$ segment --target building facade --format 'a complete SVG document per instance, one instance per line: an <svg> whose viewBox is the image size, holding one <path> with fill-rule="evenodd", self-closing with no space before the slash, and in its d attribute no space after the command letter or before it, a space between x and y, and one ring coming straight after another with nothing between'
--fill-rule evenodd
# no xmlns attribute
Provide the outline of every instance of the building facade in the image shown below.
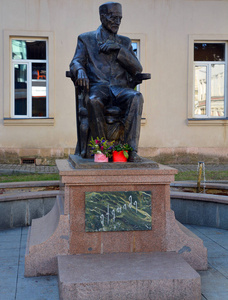
<svg viewBox="0 0 228 300"><path fill-rule="evenodd" d="M151 80L146 81L139 87L144 96L144 106L141 130L139 154L150 157L162 162L188 162L201 159L206 159L211 162L228 161L228 84L227 64L228 44L228 0L122 0L123 17L119 33L131 38L145 72L151 74ZM0 57L0 163L17 163L26 158L36 159L36 163L52 163L55 158L67 156L74 151L77 138L76 133L75 106L74 88L71 79L64 77L73 56L79 34L96 29L100 24L98 6L106 1L93 0L0 0L0 26L1 30Z"/></svg>

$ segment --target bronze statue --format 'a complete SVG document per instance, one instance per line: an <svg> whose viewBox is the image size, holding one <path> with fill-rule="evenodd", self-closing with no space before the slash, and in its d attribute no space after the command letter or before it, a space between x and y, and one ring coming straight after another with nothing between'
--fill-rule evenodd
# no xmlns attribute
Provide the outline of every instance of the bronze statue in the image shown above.
<svg viewBox="0 0 228 300"><path fill-rule="evenodd" d="M80 91L79 107L80 129L81 134L80 141L80 153L82 157L86 157L86 145L88 138L89 131L94 138L101 137L119 140L124 143L128 143L134 150L130 153L129 161L139 161L140 157L137 154L139 140L141 119L143 103L143 98L140 92L134 90L134 87L143 80L139 75L142 71L142 67L131 47L131 41L128 37L122 36L117 34L122 18L122 9L121 4L114 2L107 2L99 7L100 18L102 25L95 31L86 33L79 35L75 54L70 65L70 71L75 81L75 85L79 87Z"/></svg>

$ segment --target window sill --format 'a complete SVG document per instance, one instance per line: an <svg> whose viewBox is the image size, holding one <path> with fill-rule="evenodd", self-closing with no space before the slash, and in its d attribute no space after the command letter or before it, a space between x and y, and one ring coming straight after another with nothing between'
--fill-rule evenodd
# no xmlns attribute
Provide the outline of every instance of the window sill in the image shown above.
<svg viewBox="0 0 228 300"><path fill-rule="evenodd" d="M4 126L54 126L54 118L33 118L35 119L31 118L4 118Z"/></svg>
<svg viewBox="0 0 228 300"><path fill-rule="evenodd" d="M200 119L194 118L196 119L188 119L187 121L187 125L190 126L228 126L228 118L218 119L219 118L212 119L214 118L208 119Z"/></svg>

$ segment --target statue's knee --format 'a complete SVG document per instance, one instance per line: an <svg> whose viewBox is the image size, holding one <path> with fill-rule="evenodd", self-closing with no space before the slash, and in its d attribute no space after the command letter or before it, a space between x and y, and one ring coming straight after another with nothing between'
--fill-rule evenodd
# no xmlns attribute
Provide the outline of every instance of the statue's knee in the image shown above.
<svg viewBox="0 0 228 300"><path fill-rule="evenodd" d="M142 94L139 92L137 92L134 97L133 100L135 102L139 104L140 105L142 105L144 101Z"/></svg>
<svg viewBox="0 0 228 300"><path fill-rule="evenodd" d="M88 99L88 104L92 106L96 106L94 107L99 106L103 106L103 104L100 98L94 97L92 97Z"/></svg>

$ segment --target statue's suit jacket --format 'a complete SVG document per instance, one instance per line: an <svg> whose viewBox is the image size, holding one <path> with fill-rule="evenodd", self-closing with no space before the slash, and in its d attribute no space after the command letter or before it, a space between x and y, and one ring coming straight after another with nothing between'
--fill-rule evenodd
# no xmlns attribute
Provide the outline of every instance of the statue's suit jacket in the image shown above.
<svg viewBox="0 0 228 300"><path fill-rule="evenodd" d="M119 35L111 35L102 25L95 31L86 33L79 35L75 54L70 65L71 72L76 76L79 69L83 69L86 73L90 81L90 85L103 84L111 86L118 86L124 88L128 87L130 78L136 74L142 72L142 67L132 49L130 38ZM119 51L112 51L111 53L107 54L100 52L100 45L111 39L115 40L121 47Z"/></svg>

